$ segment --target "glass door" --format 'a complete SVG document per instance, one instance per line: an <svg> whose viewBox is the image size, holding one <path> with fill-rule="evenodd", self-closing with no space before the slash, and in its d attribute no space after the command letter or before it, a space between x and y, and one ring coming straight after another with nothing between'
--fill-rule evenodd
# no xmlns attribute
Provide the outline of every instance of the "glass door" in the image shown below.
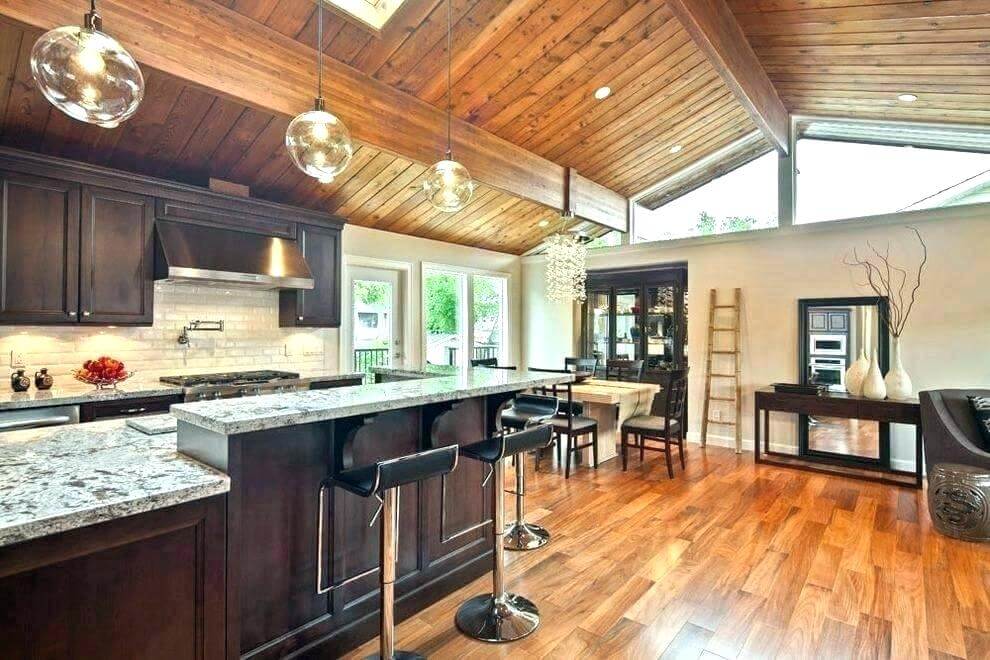
<svg viewBox="0 0 990 660"><path fill-rule="evenodd" d="M427 363L435 365L465 365L469 363L469 357L465 355L467 348L466 320L467 274L443 270L425 269L424 274L423 299L423 308L425 332L425 354Z"/></svg>
<svg viewBox="0 0 990 660"><path fill-rule="evenodd" d="M617 289L615 296L616 303L615 310L615 329L614 358L634 360L642 358L642 330L641 323L642 311L640 289Z"/></svg>
<svg viewBox="0 0 990 660"><path fill-rule="evenodd" d="M677 360L676 356L678 327L675 304L675 287L671 285L647 286L646 291L647 306L645 326L646 344L646 366L647 370L673 369Z"/></svg>
<svg viewBox="0 0 990 660"><path fill-rule="evenodd" d="M505 364L506 356L505 344L507 317L507 282L505 277L474 275L471 280L473 304L472 312L473 334L472 359L497 359L500 364Z"/></svg>
<svg viewBox="0 0 990 660"><path fill-rule="evenodd" d="M610 306L611 296L609 290L600 290L598 291L589 291L585 309L586 309L585 356L597 358L602 368L610 355L609 349L610 341Z"/></svg>
<svg viewBox="0 0 990 660"><path fill-rule="evenodd" d="M393 270L364 267L352 267L347 270L350 296L350 306L349 325L351 365L355 371L369 371L376 366L396 366L402 359L402 324L399 273Z"/></svg>

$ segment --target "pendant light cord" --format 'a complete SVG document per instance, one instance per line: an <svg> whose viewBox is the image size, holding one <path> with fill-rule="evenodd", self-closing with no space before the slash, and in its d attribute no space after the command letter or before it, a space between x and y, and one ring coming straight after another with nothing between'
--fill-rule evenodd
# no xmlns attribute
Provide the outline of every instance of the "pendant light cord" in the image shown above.
<svg viewBox="0 0 990 660"><path fill-rule="evenodd" d="M447 147L446 154L447 160L451 160L452 151L451 150L451 115L452 111L451 90L451 36L452 30L451 7L451 0L447 0L447 60L448 58L447 67Z"/></svg>
<svg viewBox="0 0 990 660"><path fill-rule="evenodd" d="M322 50L323 38L323 0L317 0L317 56L318 64L317 79L318 89L317 98L322 100L323 64L323 54Z"/></svg>

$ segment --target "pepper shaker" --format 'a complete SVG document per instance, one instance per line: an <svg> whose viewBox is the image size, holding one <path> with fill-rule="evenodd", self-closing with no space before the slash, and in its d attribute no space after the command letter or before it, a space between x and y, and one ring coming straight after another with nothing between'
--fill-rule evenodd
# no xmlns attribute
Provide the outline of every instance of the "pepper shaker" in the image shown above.
<svg viewBox="0 0 990 660"><path fill-rule="evenodd" d="M30 378L26 375L24 369L18 369L15 373L11 375L11 386L14 392L24 392L29 389L31 382Z"/></svg>
<svg viewBox="0 0 990 660"><path fill-rule="evenodd" d="M39 372L36 372L34 380L36 388L39 390L49 390L53 385L53 377L48 372L48 368L41 368Z"/></svg>

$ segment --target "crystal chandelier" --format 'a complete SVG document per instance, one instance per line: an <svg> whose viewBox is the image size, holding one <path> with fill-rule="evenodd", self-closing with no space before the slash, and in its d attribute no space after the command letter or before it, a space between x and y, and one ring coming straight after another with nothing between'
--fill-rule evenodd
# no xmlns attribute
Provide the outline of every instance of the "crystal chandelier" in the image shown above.
<svg viewBox="0 0 990 660"><path fill-rule="evenodd" d="M102 20L96 11L96 0L91 0L91 11L85 14L83 27L65 26L46 32L35 43L31 51L30 62L33 77L43 95L58 109L75 119L107 128L115 128L135 113L144 95L144 80L137 62L116 40L102 32Z"/></svg>
<svg viewBox="0 0 990 660"><path fill-rule="evenodd" d="M323 67L323 0L317 0L317 95L314 109L298 115L288 125L285 137L285 145L294 164L307 175L316 178L322 183L329 183L348 166L354 151L349 131L340 119L326 110L322 93Z"/></svg>
<svg viewBox="0 0 990 660"><path fill-rule="evenodd" d="M422 183L422 189L428 200L436 209L446 212L455 212L464 208L469 202L473 194L474 186L470 173L464 166L452 159L451 144L451 33L451 0L447 0L447 145L445 159L436 163L428 170Z"/></svg>
<svg viewBox="0 0 990 660"><path fill-rule="evenodd" d="M563 229L546 240L547 265L546 270L546 298L553 302L584 301L586 297L586 267L587 249L585 237L579 233ZM574 216L565 215L562 219L566 222Z"/></svg>

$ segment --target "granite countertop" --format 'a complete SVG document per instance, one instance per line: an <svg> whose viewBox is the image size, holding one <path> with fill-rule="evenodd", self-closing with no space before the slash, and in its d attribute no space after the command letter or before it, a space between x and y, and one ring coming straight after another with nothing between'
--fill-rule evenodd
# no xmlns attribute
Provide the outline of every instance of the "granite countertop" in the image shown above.
<svg viewBox="0 0 990 660"><path fill-rule="evenodd" d="M412 375L419 373L419 378L386 383L266 395L239 399L215 400L174 405L171 410L177 419L216 432L229 435L321 421L504 392L517 391L573 381L573 375L565 374L478 368L457 370L443 374L425 373L408 370Z"/></svg>
<svg viewBox="0 0 990 660"><path fill-rule="evenodd" d="M56 376L56 384L51 390L38 390L33 387L27 392L13 392L8 388L0 392L0 411L64 405L71 405L111 400L123 400L150 397L183 395L183 387L160 382L157 378L148 377L144 378L136 377L118 384L116 389L96 390L94 386L76 381L70 376ZM365 377L364 372L337 373L317 372L300 373L300 379L303 383L330 382Z"/></svg>
<svg viewBox="0 0 990 660"><path fill-rule="evenodd" d="M116 389L98 390L93 386L75 380L69 375L56 376L56 384L51 390L38 390L33 386L26 392L14 392L9 389L9 382L5 389L0 392L0 411L7 410L88 403L102 401L174 395L181 395L183 391L181 387L160 382L155 378L133 378L118 384Z"/></svg>
<svg viewBox="0 0 990 660"><path fill-rule="evenodd" d="M104 422L0 433L0 547L106 521L224 493L229 490L229 477L176 452L176 434L147 435L126 426L121 419Z"/></svg>

